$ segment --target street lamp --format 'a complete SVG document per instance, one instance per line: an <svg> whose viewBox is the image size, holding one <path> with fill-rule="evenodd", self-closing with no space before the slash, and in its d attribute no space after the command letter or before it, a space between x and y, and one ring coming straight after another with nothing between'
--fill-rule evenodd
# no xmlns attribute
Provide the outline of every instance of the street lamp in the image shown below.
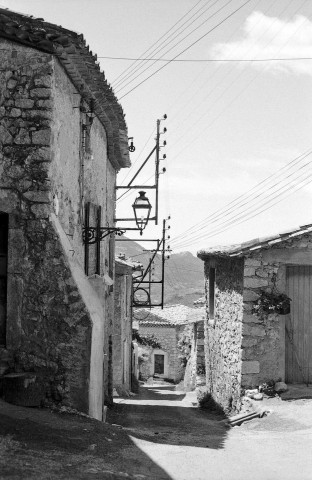
<svg viewBox="0 0 312 480"><path fill-rule="evenodd" d="M140 235L142 235L143 231L145 228L148 222L152 206L151 205L148 198L145 195L146 191L139 191L139 197L136 198L132 206L134 211L135 219L137 226L140 231Z"/></svg>

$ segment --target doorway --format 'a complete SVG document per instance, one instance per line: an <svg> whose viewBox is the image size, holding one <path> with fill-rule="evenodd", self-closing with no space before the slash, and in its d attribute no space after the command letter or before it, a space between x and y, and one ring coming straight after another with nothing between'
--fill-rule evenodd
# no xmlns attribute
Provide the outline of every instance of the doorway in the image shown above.
<svg viewBox="0 0 312 480"><path fill-rule="evenodd" d="M7 309L7 268L8 246L8 215L4 213L0 213L0 346L6 346L6 331Z"/></svg>
<svg viewBox="0 0 312 480"><path fill-rule="evenodd" d="M286 351L285 380L289 383L312 383L312 266L306 265L296 265L287 267L287 293L291 300L291 311L290 315L286 317Z"/></svg>
<svg viewBox="0 0 312 480"><path fill-rule="evenodd" d="M154 374L164 375L164 355L160 354L155 354L154 357Z"/></svg>

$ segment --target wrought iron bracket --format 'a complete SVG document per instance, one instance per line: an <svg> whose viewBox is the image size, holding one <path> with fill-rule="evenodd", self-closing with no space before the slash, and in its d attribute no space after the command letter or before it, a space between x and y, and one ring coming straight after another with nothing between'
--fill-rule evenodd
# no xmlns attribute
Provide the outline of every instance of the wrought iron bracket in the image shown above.
<svg viewBox="0 0 312 480"><path fill-rule="evenodd" d="M124 234L125 232L126 231L119 228L111 227L85 227L82 232L83 238L83 243L89 245L97 243L101 241L106 237L112 234L114 234L120 236Z"/></svg>

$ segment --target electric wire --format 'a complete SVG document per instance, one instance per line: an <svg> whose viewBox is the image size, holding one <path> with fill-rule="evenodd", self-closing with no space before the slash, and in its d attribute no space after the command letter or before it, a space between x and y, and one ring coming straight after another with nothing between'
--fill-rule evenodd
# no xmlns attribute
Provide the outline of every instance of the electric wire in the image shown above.
<svg viewBox="0 0 312 480"><path fill-rule="evenodd" d="M161 42L159 46L150 52L149 57L155 54L155 55L159 53L171 43L185 31L190 26L207 11L219 1L215 0L213 4L207 7L205 11L200 13L192 22L179 33L176 35L169 41L168 40L177 32L197 14L207 5L202 6L190 19L185 22L177 29ZM131 73L129 72L127 76L125 76L118 81L113 87L118 87L130 78L137 72L143 68L144 68L144 64L149 63L142 59L140 59L138 65L132 69ZM147 67L149 68L152 66L150 65ZM143 63L143 65L139 65ZM143 70L144 71L147 69Z"/></svg>
<svg viewBox="0 0 312 480"><path fill-rule="evenodd" d="M202 0L200 0L188 11L166 32L151 46L146 50L143 53L139 58L140 60L141 58L141 57L149 52L154 46L158 44L160 40L168 34L175 26L179 24L181 20L189 14L197 5L201 3ZM113 84L130 69L131 69L132 64L127 69L122 72L119 76L112 81ZM136 59L134 63L136 63L137 60ZM100 58L102 57L97 57Z"/></svg>
<svg viewBox="0 0 312 480"><path fill-rule="evenodd" d="M207 239L217 235L227 230L233 226L233 223L236 226L260 214L275 205L302 188L308 184L312 182L312 172L308 175L304 172L305 173L297 178L300 178L305 175L305 179L301 180L298 182L290 182L279 189L283 191L275 196L270 195L271 198L265 202L259 205L256 209L248 213L248 209L232 218L222 223L208 234L203 234L195 236L188 240L185 240L185 242L177 243L174 246L175 249L184 247L190 245L194 244L194 242L198 243L199 240L204 238ZM269 205L265 208L261 208L265 206L265 205ZM275 199L276 201L272 203Z"/></svg>
<svg viewBox="0 0 312 480"><path fill-rule="evenodd" d="M181 43L187 38L195 32L211 19L213 17L217 14L224 8L232 2L234 0L228 0L226 4L224 5L218 10L211 15L206 19L198 26L189 33L178 42L171 47L163 53L165 55L171 51ZM130 84L140 76L154 65L158 61L154 61L151 65L149 65L142 71L137 75L131 79L123 86L119 85L119 88L117 85L117 90L115 89L117 95L120 90L124 90L126 86ZM168 64L172 62L172 59L169 59L166 63ZM216 4L218 0L216 0L212 6ZM162 68L167 65L164 65L160 68ZM170 41L169 44L171 43ZM166 44L165 47L167 46ZM176 58L175 56L174 59Z"/></svg>
<svg viewBox="0 0 312 480"><path fill-rule="evenodd" d="M301 182L302 184L298 186L295 190L289 191L287 195L279 199L271 205L244 218L240 219L240 221L235 222L235 226L239 225L257 216L271 208L302 188L312 182L312 175L310 175L307 181ZM194 239L186 243L181 246L177 246L174 248L178 249L183 248L187 246L193 245L198 243L201 238L206 240L217 235L226 231L234 226L232 222L219 231L215 231L209 234L197 239L196 243L194 243Z"/></svg>
<svg viewBox="0 0 312 480"><path fill-rule="evenodd" d="M121 182L121 185L123 185L125 181L128 177L133 171L133 169L136 164L141 157L142 154L146 146L155 132L155 128L154 127L151 133L141 150L136 159L131 166L127 172L127 173Z"/></svg>
<svg viewBox="0 0 312 480"><path fill-rule="evenodd" d="M293 180L293 176L301 170L307 166L311 165L311 159L308 163L300 167L297 171L292 173L285 177L285 179L274 184L268 189L264 192L262 192L252 199L252 201L256 201L258 203L261 196L262 196L279 185L291 178L292 180L287 183L268 195L259 201L266 200L266 198L270 198L273 194L278 192L284 188L290 186ZM223 221L225 217L235 215L230 220L243 213L246 209L239 213L237 213L236 207L234 211L233 208L230 212L225 215L220 215L214 219L208 224L209 226L214 223L220 223L220 226L228 221L228 220ZM247 204L251 205L247 207L247 212L253 205L249 200L240 206L239 209L244 208ZM192 235L208 227L206 225L192 232ZM294 178L296 180L306 174L305 170L300 176ZM173 241L171 243L175 245L176 241ZM311 151L307 156L311 155ZM189 236L188 234L184 237Z"/></svg>
<svg viewBox="0 0 312 480"><path fill-rule="evenodd" d="M119 98L119 100L120 100L135 90L144 83L157 73L160 71L172 62L172 61L180 56L192 47L199 42L205 37L218 28L218 27L224 23L230 18L252 1L253 0L246 0L242 5L233 11L213 27L204 34L202 35L196 40L189 45L174 57L168 62L163 65L155 71L132 88Z"/></svg>
<svg viewBox="0 0 312 480"><path fill-rule="evenodd" d="M180 235L171 239L172 245L178 237L180 239L185 237L190 232L194 233L201 229L200 227L204 226L212 221L216 221L217 219L225 216L232 212L246 203L246 200L255 198L255 193L263 188L266 188L265 192L269 190L267 188L271 181L275 182L277 178L280 180L274 184L276 185L281 182L282 177L284 176L286 172L295 167L308 156L312 153L312 149L309 149L289 162L277 171L270 175L254 186L246 192L239 196L235 199L227 204L223 207L217 210L198 223L189 228Z"/></svg>
<svg viewBox="0 0 312 480"><path fill-rule="evenodd" d="M207 65L206 64L202 70L199 73L175 99L172 103L168 108L169 112L177 103L179 100L179 108L177 108L175 113L170 114L170 124L178 116L181 111L185 112L185 107L192 102L194 98L197 98L198 92L200 92L202 88L206 87L207 80L205 76L204 82L198 85L196 89L192 89L194 83L202 76L203 72L207 70ZM216 76L219 71L221 71L222 65L220 64L209 76L209 82ZM231 34L224 40L228 43L234 36L241 27L239 26L233 30ZM188 98L188 100L181 103L180 99L182 96L184 101L184 96L189 92L192 92L192 96ZM255 10L262 1L262 0L258 0L257 4L253 7ZM265 15L270 10L271 6L270 4L269 6L265 11ZM231 53L234 53L237 48L233 47L231 49ZM250 31L253 31L256 26L260 22L257 22Z"/></svg>
<svg viewBox="0 0 312 480"><path fill-rule="evenodd" d="M226 59L228 58L220 59L181 59L173 60L169 59L163 58L150 58L144 59L145 61L166 62L178 62L185 63L189 62L194 63L230 63L247 62L251 63L256 62L264 62L285 61L293 61L312 60L312 57L299 57L277 58L263 58L259 59L255 58L248 58ZM121 57L115 57L103 56L97 58L102 58L116 60L135 60L135 58Z"/></svg>
<svg viewBox="0 0 312 480"><path fill-rule="evenodd" d="M123 196L123 200L122 201L128 198L131 193L132 188L131 190L130 188L125 192L119 197L118 197L116 201L120 201L122 198ZM153 173L149 178L142 182L142 185L145 185L150 179L154 177L155 174ZM125 196L124 198L124 194L125 195L127 196ZM127 194L129 195L126 195L126 194Z"/></svg>
<svg viewBox="0 0 312 480"><path fill-rule="evenodd" d="M230 83L213 102L209 104L209 107L191 126L188 121L187 129L188 137L192 137L192 141L190 141L173 156L172 160L178 157L181 153L184 150L200 137L204 131L212 126L223 114L229 107L235 103L240 96L246 92L248 88L257 78L261 76L261 72L257 73L253 77L247 84L243 86L239 93L222 109L222 111L213 118L208 125L206 125L194 138L190 133L204 118L211 114L211 110L212 106L216 105L240 78L243 76L247 69L245 66L245 69L238 73ZM200 99L200 105L209 98L216 88L220 88L220 84L224 84L228 75L223 76L222 82L215 85L204 97ZM173 142L169 148L169 151L173 149L180 141L186 137L185 133L183 131L178 138ZM262 38L265 33L271 29L278 19L275 17L271 24L262 33L258 39ZM273 38L266 43L265 47L267 47L272 41L285 27L283 24ZM280 15L284 14L288 8L292 4L292 0L290 0L280 13ZM294 14L298 12L299 8L302 7L307 0L304 0L301 6L297 8ZM197 111L198 104L193 106L193 111ZM278 53L282 49L287 42L286 41L282 48L278 50ZM247 54L252 48L252 47L247 50ZM179 123L185 123L185 120ZM307 21L305 20L300 26ZM294 32L292 36L296 33ZM187 118L189 118L188 114Z"/></svg>

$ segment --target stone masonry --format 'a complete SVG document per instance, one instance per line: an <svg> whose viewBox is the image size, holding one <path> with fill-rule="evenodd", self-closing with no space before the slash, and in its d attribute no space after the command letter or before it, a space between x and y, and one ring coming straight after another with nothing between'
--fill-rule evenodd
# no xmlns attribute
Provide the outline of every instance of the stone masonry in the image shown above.
<svg viewBox="0 0 312 480"><path fill-rule="evenodd" d="M113 224L114 210L116 167L109 161L106 131L101 122L95 117L90 134L91 151L87 153L82 143L82 125L87 119L80 107L83 99L55 55L1 38L0 103L0 211L9 214L8 288L7 329L6 349L10 354L10 371L35 371L43 377L46 398L53 402L61 402L101 419L102 411L103 348L108 350L108 339L104 334L104 319L113 317L113 299L111 283L105 282L109 275L109 248L113 248L108 239L102 244L99 275L94 275L95 247L90 247L90 283L84 273L85 248L82 241L85 203L102 206L102 225Z"/></svg>
<svg viewBox="0 0 312 480"><path fill-rule="evenodd" d="M184 372L183 366L181 364L180 353L177 344L184 326L173 326L169 325L153 326L139 326L139 333L142 335L153 335L160 344L162 350L167 356L168 360L168 373L167 377L175 382L179 382L183 378ZM154 367L152 359L153 349L149 348L149 360L143 364L140 369L144 377L153 376L154 371Z"/></svg>
<svg viewBox="0 0 312 480"><path fill-rule="evenodd" d="M286 275L287 265L312 265L312 233L309 225L272 238L250 242L241 245L199 252L198 256L205 261L207 319L205 325L206 380L208 391L225 411L237 411L240 406L240 397L246 388L255 388L266 382L285 381L285 319L283 315L274 314L260 315L253 313L253 309L262 292L275 292L287 294ZM209 270L212 267L216 269L215 292L215 317L213 323L209 318Z"/></svg>
<svg viewBox="0 0 312 480"><path fill-rule="evenodd" d="M230 260L216 258L213 264L216 269L215 302L215 318L213 323L206 320L205 325L206 380L208 390L216 401L226 412L238 410L240 406L241 354L241 346L243 303L243 259ZM207 307L209 312L209 272L210 265L207 261L205 268Z"/></svg>

